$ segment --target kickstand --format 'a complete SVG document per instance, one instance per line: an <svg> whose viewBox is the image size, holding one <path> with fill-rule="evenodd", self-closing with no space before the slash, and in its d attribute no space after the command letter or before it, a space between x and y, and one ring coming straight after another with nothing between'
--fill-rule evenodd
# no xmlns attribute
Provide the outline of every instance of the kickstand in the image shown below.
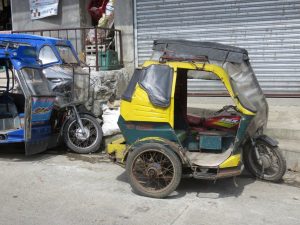
<svg viewBox="0 0 300 225"><path fill-rule="evenodd" d="M236 188L240 186L238 185L236 179L236 175L235 177L234 175L233 180L234 185Z"/></svg>

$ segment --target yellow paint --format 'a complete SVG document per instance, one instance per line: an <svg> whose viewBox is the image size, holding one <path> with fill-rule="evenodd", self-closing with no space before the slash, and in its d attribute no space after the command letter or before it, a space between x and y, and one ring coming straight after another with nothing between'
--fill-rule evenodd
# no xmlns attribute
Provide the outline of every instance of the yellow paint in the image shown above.
<svg viewBox="0 0 300 225"><path fill-rule="evenodd" d="M233 155L231 156L221 164L220 164L219 168L223 169L224 168L237 167L239 164L241 160L240 157L241 159L241 155L239 154L235 154L237 155Z"/></svg>
<svg viewBox="0 0 300 225"><path fill-rule="evenodd" d="M170 106L166 108L158 107L152 104L150 100L146 91L144 91L137 83L131 102L123 100L121 102L121 114L125 121L134 121L157 122L164 122L169 123L173 128L174 122L174 101L172 96ZM174 96L174 94L171 95Z"/></svg>
<svg viewBox="0 0 300 225"><path fill-rule="evenodd" d="M108 144L107 147L107 153L110 154L115 154L116 159L120 160L118 161L123 161L124 156L126 151L126 144Z"/></svg>
<svg viewBox="0 0 300 225"><path fill-rule="evenodd" d="M112 144L121 144L125 143L125 141L124 137L122 137L120 138L113 141L112 140Z"/></svg>
<svg viewBox="0 0 300 225"><path fill-rule="evenodd" d="M141 139L140 139L136 141L136 142L132 144L132 146L135 145L135 144L140 142L154 140L158 141L162 141L166 140L160 137L146 137Z"/></svg>
<svg viewBox="0 0 300 225"><path fill-rule="evenodd" d="M237 124L227 123L223 121L223 122L218 121L220 122L214 122L213 124L218 126L222 126L227 128L231 128Z"/></svg>

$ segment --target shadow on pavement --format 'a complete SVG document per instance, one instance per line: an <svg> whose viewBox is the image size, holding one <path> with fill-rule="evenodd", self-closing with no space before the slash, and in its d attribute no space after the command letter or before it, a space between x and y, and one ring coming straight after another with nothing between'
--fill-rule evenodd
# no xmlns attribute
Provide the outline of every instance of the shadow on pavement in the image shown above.
<svg viewBox="0 0 300 225"><path fill-rule="evenodd" d="M123 170L125 171L118 176L117 177L116 179L119 181L126 183L129 183L129 181L128 181L125 169Z"/></svg>
<svg viewBox="0 0 300 225"><path fill-rule="evenodd" d="M88 154L77 154L79 153L68 152L66 155L69 160L72 161L79 161L88 162L92 164L101 163L111 163L107 154L103 153L104 152L99 152Z"/></svg>
<svg viewBox="0 0 300 225"><path fill-rule="evenodd" d="M230 197L237 197L243 193L244 187L256 181L254 178L246 172L243 172L243 174L235 178L220 179L216 181L205 180L201 180L192 178L183 178L180 183L175 192L165 199L177 199L183 197L187 194L195 193L197 198L203 198L214 199ZM118 182L119 181L128 183L126 172L125 171L117 177Z"/></svg>
<svg viewBox="0 0 300 225"><path fill-rule="evenodd" d="M201 198L216 199L220 198L233 197L237 197L243 193L244 187L251 183L255 182L255 179L243 175L238 177L232 178L220 179L215 181L205 180L201 180L190 178L182 179L180 184L176 191L178 194L170 196L169 198L174 199L182 197L189 193L196 193L196 197Z"/></svg>
<svg viewBox="0 0 300 225"><path fill-rule="evenodd" d="M56 156L57 155L65 154L67 152L61 148L50 149L42 153L34 155L28 156L25 155L25 150L24 144L19 143L17 144L13 144L1 145L0 154L0 160L11 161L16 162L21 161L19 162L40 161L45 160Z"/></svg>
<svg viewBox="0 0 300 225"><path fill-rule="evenodd" d="M52 148L47 150L47 151L37 154L29 156L25 156L25 148L23 143L14 144L16 143L13 144L1 145L0 154L0 160L11 161L17 162L18 161L39 161L49 159L54 157L58 155L64 155L71 161L81 161L88 162L93 164L97 163L110 162L107 155L106 154L99 151L96 152L91 154L81 154L75 153L70 150L66 149L68 148L63 145Z"/></svg>

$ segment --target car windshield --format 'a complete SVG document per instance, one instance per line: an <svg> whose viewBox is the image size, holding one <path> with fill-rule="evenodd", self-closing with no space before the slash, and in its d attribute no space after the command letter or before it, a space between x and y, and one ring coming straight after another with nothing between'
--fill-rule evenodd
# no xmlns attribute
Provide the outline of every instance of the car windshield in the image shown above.
<svg viewBox="0 0 300 225"><path fill-rule="evenodd" d="M56 46L56 47L63 62L63 63L68 64L76 64L78 63L77 59L74 54L72 50L69 46L65 46L60 45Z"/></svg>
<svg viewBox="0 0 300 225"><path fill-rule="evenodd" d="M46 45L42 47L39 53L39 60L41 60L43 64L55 63L59 61L58 60L55 54L50 46Z"/></svg>
<svg viewBox="0 0 300 225"><path fill-rule="evenodd" d="M41 69L29 68L23 68L21 71L22 74L28 87L31 94L35 96L47 95L51 95L51 91L50 90L47 81L44 77Z"/></svg>

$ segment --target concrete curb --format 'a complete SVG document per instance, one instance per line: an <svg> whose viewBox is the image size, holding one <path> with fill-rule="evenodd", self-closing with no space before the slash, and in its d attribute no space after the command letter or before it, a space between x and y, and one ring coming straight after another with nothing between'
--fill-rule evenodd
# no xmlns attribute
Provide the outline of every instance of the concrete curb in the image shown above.
<svg viewBox="0 0 300 225"><path fill-rule="evenodd" d="M279 146L286 160L287 165L287 169L293 171L300 171L300 141L296 140L290 140L284 139L286 140L280 139L279 140Z"/></svg>
<svg viewBox="0 0 300 225"><path fill-rule="evenodd" d="M277 139L297 140L300 140L300 130L291 129L279 128L267 128L265 132L268 135Z"/></svg>

